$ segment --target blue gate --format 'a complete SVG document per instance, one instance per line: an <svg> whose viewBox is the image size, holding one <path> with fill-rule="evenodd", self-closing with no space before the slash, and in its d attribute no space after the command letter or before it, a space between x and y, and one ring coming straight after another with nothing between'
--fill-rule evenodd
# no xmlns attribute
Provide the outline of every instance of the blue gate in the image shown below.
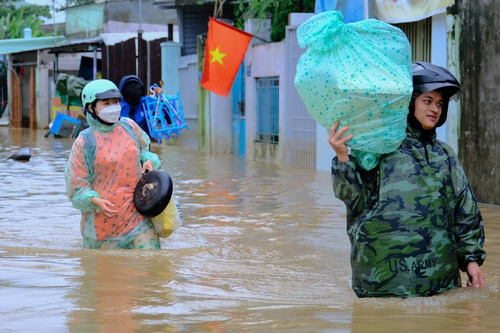
<svg viewBox="0 0 500 333"><path fill-rule="evenodd" d="M245 155L245 87L244 62L242 62L234 81L232 89L233 104L232 139L232 152L241 155Z"/></svg>

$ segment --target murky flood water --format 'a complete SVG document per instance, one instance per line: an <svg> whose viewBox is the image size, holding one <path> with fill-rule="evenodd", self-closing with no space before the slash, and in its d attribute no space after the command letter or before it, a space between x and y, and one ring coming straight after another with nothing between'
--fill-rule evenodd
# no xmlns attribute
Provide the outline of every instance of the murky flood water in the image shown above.
<svg viewBox="0 0 500 333"><path fill-rule="evenodd" d="M161 251L83 250L79 226L80 214L66 199L63 172L72 139L45 138L42 131L16 130L0 126L0 332L7 332L299 332L415 332L424 329L431 332L494 331L500 329L500 292L500 207L481 205L486 227L486 247L488 257L483 267L488 286L481 290L462 288L434 297L409 299L357 299L349 286L350 273L348 240L345 231L345 210L343 204L333 197L329 172L247 161L232 155L207 155L192 149L155 144L151 149L160 155L165 170L172 176L184 216L184 225L167 239L163 239ZM28 164L6 159L22 147L31 147L32 157Z"/></svg>

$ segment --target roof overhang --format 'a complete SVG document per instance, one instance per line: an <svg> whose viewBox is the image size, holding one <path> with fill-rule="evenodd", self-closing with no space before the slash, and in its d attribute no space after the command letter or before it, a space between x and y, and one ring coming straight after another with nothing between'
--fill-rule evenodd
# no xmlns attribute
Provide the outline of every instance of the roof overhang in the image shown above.
<svg viewBox="0 0 500 333"><path fill-rule="evenodd" d="M65 44L66 40L65 36L56 36L54 37L38 37L28 38L12 39L0 40L0 54L12 54L38 50L41 49L45 49Z"/></svg>
<svg viewBox="0 0 500 333"><path fill-rule="evenodd" d="M101 51L103 44L112 45L133 38L137 38L137 33L104 33L97 37L87 39L73 40L67 40L64 36L48 37L41 37L25 39L14 39L0 40L0 55L5 54L12 54L44 49L48 49L50 53L54 54L71 53L92 52L96 50ZM142 38L147 41L167 37L166 32L147 32L142 34Z"/></svg>
<svg viewBox="0 0 500 333"><path fill-rule="evenodd" d="M193 0L153 0L153 4L156 5L160 6L163 8L170 9L174 9L179 7L183 7L193 5L199 5L214 4L216 0L197 0L199 1Z"/></svg>
<svg viewBox="0 0 500 333"><path fill-rule="evenodd" d="M49 48L49 53L59 54L64 53L73 53L88 52L92 52L95 50L101 50L103 42L103 38L101 36L87 39L75 40L67 40L66 43L53 47Z"/></svg>

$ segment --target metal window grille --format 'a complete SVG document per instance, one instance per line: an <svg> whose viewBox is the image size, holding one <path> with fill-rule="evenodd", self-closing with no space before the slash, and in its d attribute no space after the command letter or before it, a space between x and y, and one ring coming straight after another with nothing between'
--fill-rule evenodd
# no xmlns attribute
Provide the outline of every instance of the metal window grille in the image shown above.
<svg viewBox="0 0 500 333"><path fill-rule="evenodd" d="M288 58L287 65L290 79L286 81L282 80L281 87L287 91L286 106L282 114L286 114L286 125L285 129L286 141L286 158L287 164L313 168L316 168L317 148L317 125L315 120L311 117L306 108L294 85L293 78L295 77L297 65L299 59L305 51L299 47L297 37L297 27L287 27L286 48L286 54Z"/></svg>
<svg viewBox="0 0 500 333"><path fill-rule="evenodd" d="M418 61L424 61L431 62L431 52L432 30L432 18L428 18L423 20L415 22L408 23L394 24L399 28L406 34L410 43L412 47L412 58L413 62Z"/></svg>
<svg viewBox="0 0 500 333"><path fill-rule="evenodd" d="M279 77L265 77L256 79L257 95L257 141L267 143L279 143Z"/></svg>

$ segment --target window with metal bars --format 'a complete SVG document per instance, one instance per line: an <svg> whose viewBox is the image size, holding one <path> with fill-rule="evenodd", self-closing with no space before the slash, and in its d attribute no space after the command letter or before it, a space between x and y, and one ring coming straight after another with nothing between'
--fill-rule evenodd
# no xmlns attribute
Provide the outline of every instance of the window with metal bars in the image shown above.
<svg viewBox="0 0 500 333"><path fill-rule="evenodd" d="M431 62L431 53L432 31L432 17L419 21L407 23L393 24L402 30L406 35L411 45L412 49L412 62L421 61Z"/></svg>
<svg viewBox="0 0 500 333"><path fill-rule="evenodd" d="M256 81L257 117L257 141L267 143L279 143L279 77L264 77L262 78L257 78Z"/></svg>

